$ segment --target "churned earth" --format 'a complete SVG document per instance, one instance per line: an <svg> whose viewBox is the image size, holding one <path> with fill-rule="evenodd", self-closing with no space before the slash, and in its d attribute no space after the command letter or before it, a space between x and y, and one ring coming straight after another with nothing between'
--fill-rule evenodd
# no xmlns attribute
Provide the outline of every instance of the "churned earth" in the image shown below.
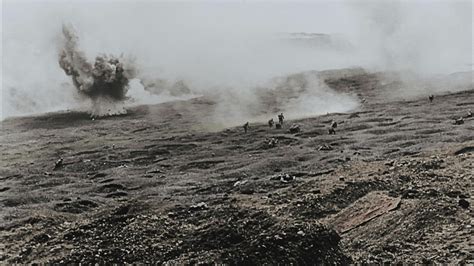
<svg viewBox="0 0 474 266"><path fill-rule="evenodd" d="M432 103L426 95L407 99L384 97L390 87L380 82L380 73L357 73L326 76L325 83L336 91L356 95L361 101L359 108L349 113L337 113L285 122L282 129L269 128L265 121L251 124L249 132L245 135L241 126L209 131L198 122L213 110L216 103L205 97L182 101L132 108L127 115L91 120L86 113L65 112L9 119L2 121L0 145L0 263L86 262L164 263L299 264L369 262L474 263L473 215L474 183L474 117L469 117L468 110L474 108L474 92L472 85L461 92L436 94ZM333 120L338 123L335 136L327 132ZM465 117L462 124L453 123L459 117ZM290 127L297 124L300 128L290 132Z"/></svg>

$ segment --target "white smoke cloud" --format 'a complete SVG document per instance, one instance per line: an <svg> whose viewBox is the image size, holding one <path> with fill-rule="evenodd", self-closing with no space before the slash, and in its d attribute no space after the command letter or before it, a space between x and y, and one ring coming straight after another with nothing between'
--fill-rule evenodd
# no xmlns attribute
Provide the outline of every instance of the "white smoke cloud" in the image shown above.
<svg viewBox="0 0 474 266"><path fill-rule="evenodd" d="M355 16L359 17L359 24L355 42L359 44L359 50L364 52L367 57L373 61L372 67L383 70L394 70L411 71L422 75L439 74L447 74L459 71L472 71L472 38L473 34L472 21L472 1L417 1L390 1L358 2L351 4Z"/></svg>
<svg viewBox="0 0 474 266"><path fill-rule="evenodd" d="M142 79L157 78L172 84L182 80L194 94L219 93L219 97L232 105L218 106L218 110L229 110L244 117L248 105L255 102L255 88L266 84L274 78L304 71L360 66L375 70L407 70L425 74L472 70L472 18L470 1L447 2L413 1L396 2L326 1L303 2L277 1L271 2L247 1L205 2L201 1L181 2L135 1L21 1L5 0L3 7L2 25L3 33L3 66L2 103L3 117L77 107L82 104L77 99L71 82L57 65L58 40L62 23L71 23L77 29L82 49L91 60L99 53L134 56ZM312 93L310 103L290 104L284 107L288 112L323 113L330 111L345 111L347 106L353 107L354 100L334 93ZM325 33L335 37L343 43L335 48L301 44L286 40L282 37L294 32ZM312 91L328 91L318 82L312 82ZM136 82L132 94L144 96L140 84ZM314 103L332 102L329 106ZM313 106L307 111L306 106Z"/></svg>

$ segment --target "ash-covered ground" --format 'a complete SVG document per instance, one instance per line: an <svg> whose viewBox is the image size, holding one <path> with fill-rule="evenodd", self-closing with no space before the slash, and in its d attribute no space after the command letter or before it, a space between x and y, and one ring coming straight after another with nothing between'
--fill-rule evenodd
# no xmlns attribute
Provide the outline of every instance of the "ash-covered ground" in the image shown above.
<svg viewBox="0 0 474 266"><path fill-rule="evenodd" d="M472 85L459 92L435 95L431 103L426 95L408 100L387 98L391 86L380 82L381 73L327 74L325 84L337 91L358 96L363 103L351 113L333 113L321 116L285 122L282 129L269 128L266 122L252 123L246 135L241 126L209 132L201 120L213 112L216 103L206 98L131 108L127 115L91 120L88 114L77 112L52 113L38 116L8 119L2 122L0 174L0 259L1 263L92 262L150 263L309 264L344 264L356 262L474 263L473 227L474 119L467 114L474 106L474 92ZM337 121L336 134L327 134L332 121ZM300 131L288 132L293 124L299 124ZM454 122L464 116L463 122Z"/></svg>

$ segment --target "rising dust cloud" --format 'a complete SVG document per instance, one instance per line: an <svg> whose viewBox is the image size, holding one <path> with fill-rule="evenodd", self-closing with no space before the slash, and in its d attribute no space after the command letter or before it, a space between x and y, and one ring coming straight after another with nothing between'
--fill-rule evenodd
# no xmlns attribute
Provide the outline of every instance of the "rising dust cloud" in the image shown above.
<svg viewBox="0 0 474 266"><path fill-rule="evenodd" d="M399 73L409 73L410 80L400 93L396 90L391 93L417 96L420 88L427 90L425 85L413 85L413 80L428 79L433 75L445 75L462 71L470 73L472 87L472 5L470 1L399 1L346 1L270 2L248 1L205 2L111 1L15 1L7 0L2 7L3 51L2 117L30 114L69 109L82 109L96 116L126 112L126 107L133 104L150 104L200 95L210 95L218 100L215 113L210 119L221 124L235 124L248 120L258 120L275 111L283 111L291 118L322 114L329 112L344 112L357 107L358 99L332 91L315 75L303 74L309 71L357 67L362 67L369 71L395 71ZM273 93L283 90L295 96L287 99L279 94L273 102L262 96L262 91ZM406 75L397 75L402 81ZM436 92L447 90L437 87Z"/></svg>
<svg viewBox="0 0 474 266"><path fill-rule="evenodd" d="M86 57L79 49L78 42L78 38L71 26L63 25L64 46L59 55L59 65L64 71L66 75L71 76L73 83L79 94L90 99L92 102L91 116L98 117L122 114L126 114L126 110L121 104L126 98L126 94L128 90L129 80L135 76L135 70L123 64L122 60L113 56L101 55L96 57L94 64L89 63Z"/></svg>

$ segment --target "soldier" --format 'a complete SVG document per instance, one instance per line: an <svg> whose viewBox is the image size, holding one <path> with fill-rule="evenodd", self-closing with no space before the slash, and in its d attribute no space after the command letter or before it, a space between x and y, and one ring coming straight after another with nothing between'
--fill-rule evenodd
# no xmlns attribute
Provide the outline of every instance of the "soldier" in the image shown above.
<svg viewBox="0 0 474 266"><path fill-rule="evenodd" d="M246 122L243 126L245 132L246 134L249 128L249 122Z"/></svg>
<svg viewBox="0 0 474 266"><path fill-rule="evenodd" d="M468 112L466 118L470 118L474 116L473 115L471 111L472 110L468 110Z"/></svg>
<svg viewBox="0 0 474 266"><path fill-rule="evenodd" d="M63 159L61 158L57 160L53 169L54 170L56 170L62 167L63 165Z"/></svg>
<svg viewBox="0 0 474 266"><path fill-rule="evenodd" d="M464 121L463 117L458 118L460 119L455 119L454 121L454 125L459 125L464 124Z"/></svg>
<svg viewBox="0 0 474 266"><path fill-rule="evenodd" d="M282 125L283 125L284 117L283 113L282 112L279 116L278 114L279 123Z"/></svg>
<svg viewBox="0 0 474 266"><path fill-rule="evenodd" d="M273 118L269 120L268 123L269 127L272 128L274 124L274 122Z"/></svg>
<svg viewBox="0 0 474 266"><path fill-rule="evenodd" d="M332 127L331 126L328 130L329 135L333 134L334 136L336 134L335 129Z"/></svg>
<svg viewBox="0 0 474 266"><path fill-rule="evenodd" d="M432 102L433 102L434 98L434 95L429 95L429 101Z"/></svg>
<svg viewBox="0 0 474 266"><path fill-rule="evenodd" d="M338 125L336 121L332 120L334 121L331 123L331 128L335 129L336 127L337 129L337 125Z"/></svg>

